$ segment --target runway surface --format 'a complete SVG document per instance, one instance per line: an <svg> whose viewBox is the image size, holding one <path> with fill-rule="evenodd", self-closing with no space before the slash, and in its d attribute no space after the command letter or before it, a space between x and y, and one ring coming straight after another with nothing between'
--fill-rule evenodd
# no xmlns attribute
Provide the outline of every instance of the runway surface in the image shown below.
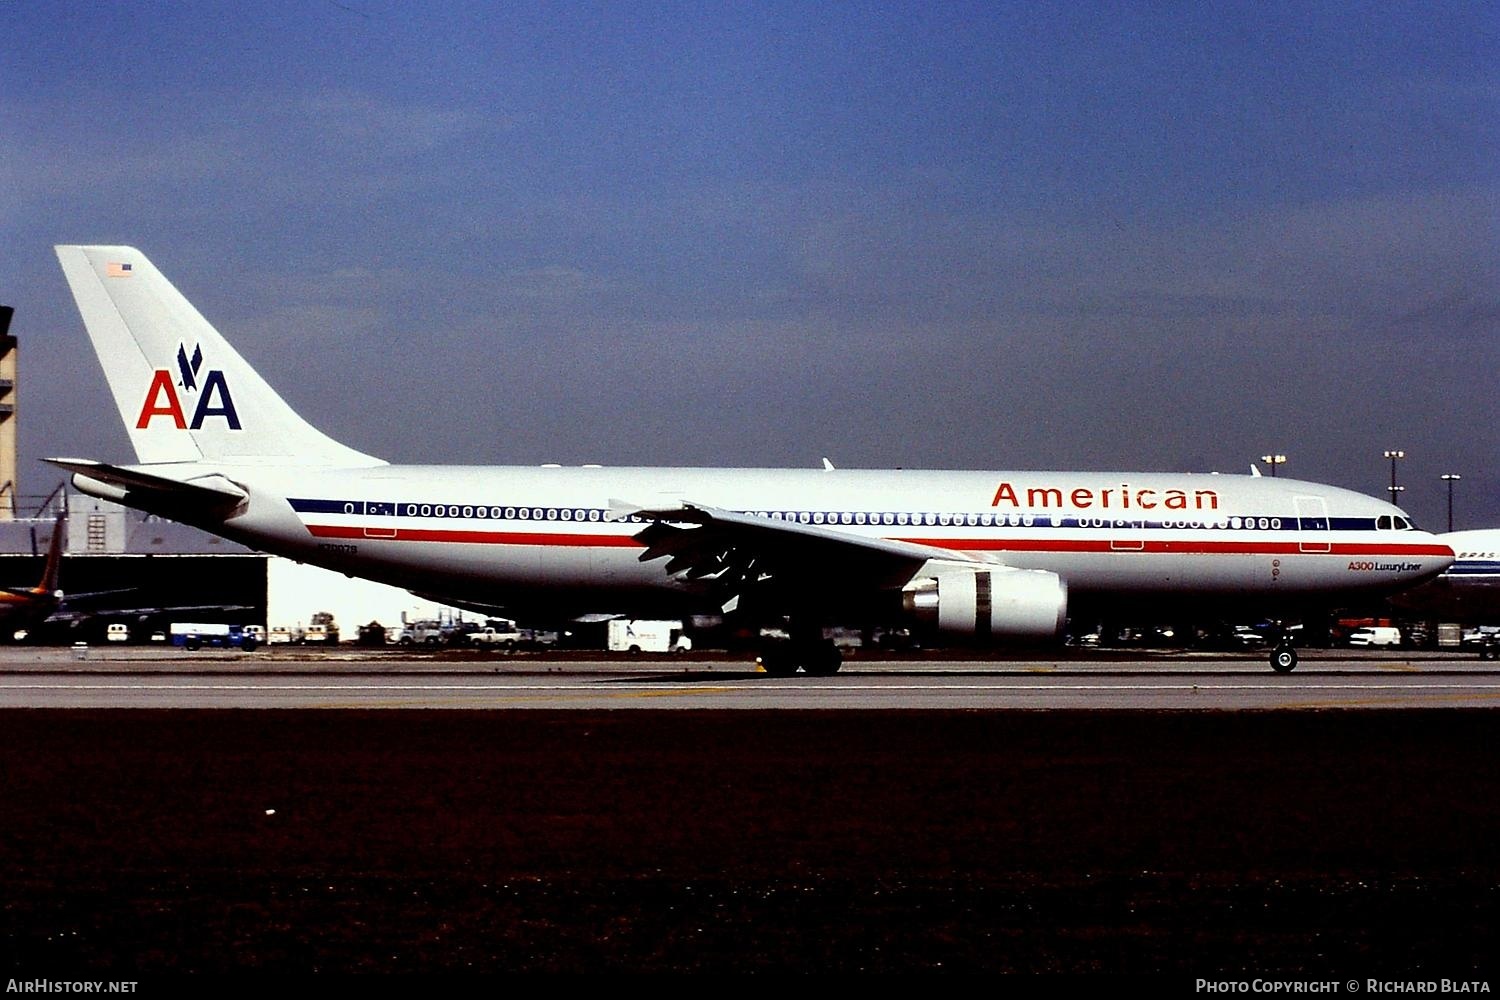
<svg viewBox="0 0 1500 1000"><path fill-rule="evenodd" d="M1192 977L1459 980L1488 977L1500 948L1500 763L1489 709L1494 674L1477 658L1312 656L1288 678L1252 658L857 662L837 678L778 679L746 674L744 663L365 658L89 650L87 656L7 649L0 670L7 704L91 703L115 707L0 709L0 962L17 978L153 979L326 973L787 972L1166 973L1191 990Z"/></svg>
<svg viewBox="0 0 1500 1000"><path fill-rule="evenodd" d="M1500 703L1500 666L1467 654L1310 652L1291 675L1275 675L1261 658L1184 654L1076 656L1070 659L934 660L852 659L837 676L776 678L755 672L753 663L728 659L658 660L473 655L454 657L304 653L295 651L177 653L172 650L94 648L83 651L55 650L0 654L0 707L147 708L746 709L1236 709L1488 707Z"/></svg>

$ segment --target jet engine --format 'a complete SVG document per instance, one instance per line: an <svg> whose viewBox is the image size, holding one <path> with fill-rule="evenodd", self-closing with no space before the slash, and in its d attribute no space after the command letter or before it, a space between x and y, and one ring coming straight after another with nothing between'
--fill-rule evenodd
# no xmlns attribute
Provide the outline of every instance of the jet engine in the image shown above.
<svg viewBox="0 0 1500 1000"><path fill-rule="evenodd" d="M1066 586L1058 575L1047 571L929 562L903 588L903 606L908 614L942 632L977 637L1044 639L1058 636L1065 625L1067 602Z"/></svg>

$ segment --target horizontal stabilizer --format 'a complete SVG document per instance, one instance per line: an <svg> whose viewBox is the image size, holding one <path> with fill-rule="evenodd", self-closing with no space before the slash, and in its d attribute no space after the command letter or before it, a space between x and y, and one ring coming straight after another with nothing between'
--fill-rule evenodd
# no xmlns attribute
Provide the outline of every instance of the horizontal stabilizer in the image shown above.
<svg viewBox="0 0 1500 1000"><path fill-rule="evenodd" d="M249 498L246 491L219 474L201 475L188 479L179 479L134 467L122 467L85 459L52 458L45 461L72 473L74 486L84 493L121 503L147 511L193 522L204 517L222 518L235 511Z"/></svg>

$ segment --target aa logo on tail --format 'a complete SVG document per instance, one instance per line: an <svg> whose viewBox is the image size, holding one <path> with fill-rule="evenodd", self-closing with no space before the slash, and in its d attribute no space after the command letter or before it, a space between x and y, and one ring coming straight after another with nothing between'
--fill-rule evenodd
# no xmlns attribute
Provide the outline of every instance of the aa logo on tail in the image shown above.
<svg viewBox="0 0 1500 1000"><path fill-rule="evenodd" d="M136 429L147 429L154 418L169 417L177 429L201 429L208 417L223 417L229 430L241 430L241 425L223 371L211 368L202 374L201 386L199 381L203 360L201 346L196 345L190 359L184 345L180 344L177 356L179 378L174 384L173 373L166 369L156 369L136 423ZM196 403L190 420L185 417L184 396L191 402L191 395L196 395ZM184 395L178 394L179 385Z"/></svg>

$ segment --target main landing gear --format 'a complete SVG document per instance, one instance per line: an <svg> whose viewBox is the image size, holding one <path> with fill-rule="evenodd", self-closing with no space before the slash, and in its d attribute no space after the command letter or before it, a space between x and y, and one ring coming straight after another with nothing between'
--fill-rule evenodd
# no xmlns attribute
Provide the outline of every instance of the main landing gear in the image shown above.
<svg viewBox="0 0 1500 1000"><path fill-rule="evenodd" d="M761 666L765 673L772 676L783 677L794 675L800 667L806 674L813 676L830 676L838 671L842 663L842 654L832 640L822 638L820 633L814 633L811 637L794 637L790 640L771 644L766 647L760 657Z"/></svg>

